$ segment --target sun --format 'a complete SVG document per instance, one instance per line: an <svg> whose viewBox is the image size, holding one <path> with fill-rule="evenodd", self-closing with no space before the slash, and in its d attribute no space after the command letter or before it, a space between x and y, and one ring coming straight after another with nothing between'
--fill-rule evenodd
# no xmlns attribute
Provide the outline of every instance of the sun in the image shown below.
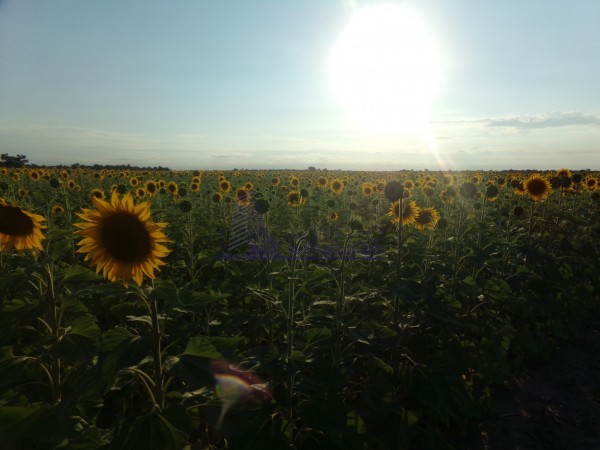
<svg viewBox="0 0 600 450"><path fill-rule="evenodd" d="M421 130L429 120L428 111L440 79L441 61L434 39L419 16L406 6L395 4L379 4L357 10L334 45L330 61L330 72L335 93L342 105L346 108L354 122L363 127L377 131Z"/></svg>

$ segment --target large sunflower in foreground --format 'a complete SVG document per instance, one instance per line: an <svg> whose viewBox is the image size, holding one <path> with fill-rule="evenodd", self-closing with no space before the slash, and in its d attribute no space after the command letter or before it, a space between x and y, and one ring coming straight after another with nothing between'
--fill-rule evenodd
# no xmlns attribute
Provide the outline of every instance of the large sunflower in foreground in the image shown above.
<svg viewBox="0 0 600 450"><path fill-rule="evenodd" d="M86 254L85 259L96 266L96 273L103 272L103 276L113 282L121 280L127 285L131 279L141 286L144 274L154 280L156 270L166 263L161 259L171 252L162 243L171 242L162 230L168 224L150 222L150 204L146 202L135 205L131 194L127 194L120 198L116 192L112 194L110 203L96 198L92 199L96 209L83 209L83 213L76 213L84 222L74 224L79 230L74 233L84 238L77 243L82 247L76 252Z"/></svg>
<svg viewBox="0 0 600 450"><path fill-rule="evenodd" d="M43 250L41 242L44 238L41 230L46 227L40 224L46 219L42 216L31 213L11 204L0 197L0 252L9 251L14 248L19 251L26 250Z"/></svg>
<svg viewBox="0 0 600 450"><path fill-rule="evenodd" d="M402 203L402 214L400 214L400 202L398 201L393 202L388 214L392 216L392 223L397 223L399 222L403 225L414 224L420 212L420 208L417 205L415 201L410 201L404 200Z"/></svg>
<svg viewBox="0 0 600 450"><path fill-rule="evenodd" d="M544 177L538 174L534 174L528 179L523 183L524 190L531 199L535 201L539 201L544 199L548 197L552 191L551 183Z"/></svg>

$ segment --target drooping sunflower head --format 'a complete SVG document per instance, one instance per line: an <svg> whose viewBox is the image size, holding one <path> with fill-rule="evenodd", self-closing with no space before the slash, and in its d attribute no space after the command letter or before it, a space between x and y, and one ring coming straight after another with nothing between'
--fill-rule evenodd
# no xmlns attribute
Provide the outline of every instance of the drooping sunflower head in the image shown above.
<svg viewBox="0 0 600 450"><path fill-rule="evenodd" d="M51 211L53 215L59 215L64 213L64 209L61 205L55 204L54 206L53 204Z"/></svg>
<svg viewBox="0 0 600 450"><path fill-rule="evenodd" d="M548 197L552 191L551 183L544 177L538 174L534 174L528 179L524 183L524 187L525 191L530 198L535 201L539 201L544 199Z"/></svg>
<svg viewBox="0 0 600 450"><path fill-rule="evenodd" d="M402 201L402 211L400 211L400 200L393 202L388 214L392 216L392 223L399 223L402 225L406 225L415 223L416 219L419 214L420 210L415 201L411 200L410 202L406 200Z"/></svg>
<svg viewBox="0 0 600 450"><path fill-rule="evenodd" d="M162 230L168 224L150 222L150 206L148 202L135 205L131 194L126 194L122 198L114 191L110 203L99 199L92 199L96 209L84 209L82 213L76 213L84 221L74 224L78 229L75 234L84 237L77 244L81 247L76 251L85 255L85 261L89 261L96 266L96 273L103 272L103 276L113 282L123 281L126 286L131 279L141 286L144 275L152 279L156 277L154 272L166 263L162 260L171 251L161 243L170 242Z"/></svg>
<svg viewBox="0 0 600 450"><path fill-rule="evenodd" d="M430 229L435 226L439 219L439 215L436 209L432 207L425 208L421 208L419 213L415 220L415 227L420 230Z"/></svg>
<svg viewBox="0 0 600 450"><path fill-rule="evenodd" d="M14 248L19 251L26 250L34 251L43 249L41 242L44 238L41 230L46 227L40 223L47 219L43 217L32 213L15 206L0 198L0 252L9 251Z"/></svg>

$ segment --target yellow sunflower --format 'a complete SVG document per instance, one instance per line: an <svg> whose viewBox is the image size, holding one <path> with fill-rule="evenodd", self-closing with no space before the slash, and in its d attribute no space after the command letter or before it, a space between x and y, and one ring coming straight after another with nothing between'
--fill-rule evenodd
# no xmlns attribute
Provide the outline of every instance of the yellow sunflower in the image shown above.
<svg viewBox="0 0 600 450"><path fill-rule="evenodd" d="M369 196L371 195L376 191L371 183L363 183L362 186L362 192L364 196Z"/></svg>
<svg viewBox="0 0 600 450"><path fill-rule="evenodd" d="M32 250L32 252L43 249L41 242L44 238L41 229L47 228L40 223L46 219L39 215L34 214L15 206L0 198L0 252L9 251L14 248L19 251L26 250Z"/></svg>
<svg viewBox="0 0 600 450"><path fill-rule="evenodd" d="M531 199L535 201L539 201L544 199L548 197L552 191L551 183L544 177L538 174L534 174L528 179L523 183L524 190Z"/></svg>
<svg viewBox="0 0 600 450"><path fill-rule="evenodd" d="M328 184L328 182L327 178L323 177L319 177L317 181L317 185L321 188L325 188Z"/></svg>
<svg viewBox="0 0 600 450"><path fill-rule="evenodd" d="M90 198L95 198L103 200L106 198L104 191L100 189L96 188L95 188L90 191Z"/></svg>
<svg viewBox="0 0 600 450"><path fill-rule="evenodd" d="M231 183L227 180L226 179L222 179L219 183L219 189L222 193L226 193L230 191L231 187Z"/></svg>
<svg viewBox="0 0 600 450"><path fill-rule="evenodd" d="M287 197L288 201L288 206L293 207L298 207L304 200L301 196L300 192L295 190L293 190L288 193Z"/></svg>
<svg viewBox="0 0 600 450"><path fill-rule="evenodd" d="M177 196L179 191L179 187L177 183L172 181L167 184L167 191L173 196Z"/></svg>
<svg viewBox="0 0 600 450"><path fill-rule="evenodd" d="M240 188L236 190L235 197L238 205L241 206L246 206L250 205L251 201L251 199L250 192L244 188Z"/></svg>
<svg viewBox="0 0 600 450"><path fill-rule="evenodd" d="M415 201L408 201L404 200L402 203L402 214L400 214L400 201L395 201L392 205L388 213L388 214L392 216L392 222L396 223L400 222L402 225L406 225L415 223L416 219L420 212L420 209L417 205Z"/></svg>
<svg viewBox="0 0 600 450"><path fill-rule="evenodd" d="M415 220L415 227L420 230L430 229L434 227L437 223L439 219L439 215L436 209L432 207L428 207L426 208L421 208L419 213Z"/></svg>
<svg viewBox="0 0 600 450"><path fill-rule="evenodd" d="M589 176L591 177L586 178L583 183L588 191L594 191L598 188L599 182L597 178L593 177Z"/></svg>
<svg viewBox="0 0 600 450"><path fill-rule="evenodd" d="M92 199L96 209L83 209L82 213L76 214L85 221L74 224L78 229L75 234L84 237L79 243L78 253L86 254L85 261L90 260L96 267L96 273L103 272L103 276L113 282L122 280L126 286L131 279L141 286L144 274L154 280L156 270L165 263L161 258L167 256L171 251L161 243L171 242L162 230L168 224L150 222L150 204L146 202L135 205L131 194L125 194L121 200L116 192L112 194L110 203L96 198Z"/></svg>
<svg viewBox="0 0 600 450"><path fill-rule="evenodd" d="M342 180L336 179L335 179L331 181L330 186L331 190L336 194L341 194L343 191L345 186Z"/></svg>

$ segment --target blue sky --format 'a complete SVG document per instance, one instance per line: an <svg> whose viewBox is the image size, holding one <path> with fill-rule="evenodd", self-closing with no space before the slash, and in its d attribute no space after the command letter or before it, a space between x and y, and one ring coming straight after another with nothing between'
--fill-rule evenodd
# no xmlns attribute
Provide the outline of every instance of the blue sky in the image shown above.
<svg viewBox="0 0 600 450"><path fill-rule="evenodd" d="M139 165L164 165L173 168L305 168L309 166L358 170L424 169L600 168L600 35L597 31L600 4L598 0L513 1L428 0L393 2L409 5L430 31L442 60L439 85L429 108L428 139L411 130L381 133L358 126L333 92L330 68L332 49L355 13L382 2L349 0L228 0L180 0L176 2L144 0L52 0L0 0L0 152L23 153L37 164L74 163L129 163Z"/></svg>

